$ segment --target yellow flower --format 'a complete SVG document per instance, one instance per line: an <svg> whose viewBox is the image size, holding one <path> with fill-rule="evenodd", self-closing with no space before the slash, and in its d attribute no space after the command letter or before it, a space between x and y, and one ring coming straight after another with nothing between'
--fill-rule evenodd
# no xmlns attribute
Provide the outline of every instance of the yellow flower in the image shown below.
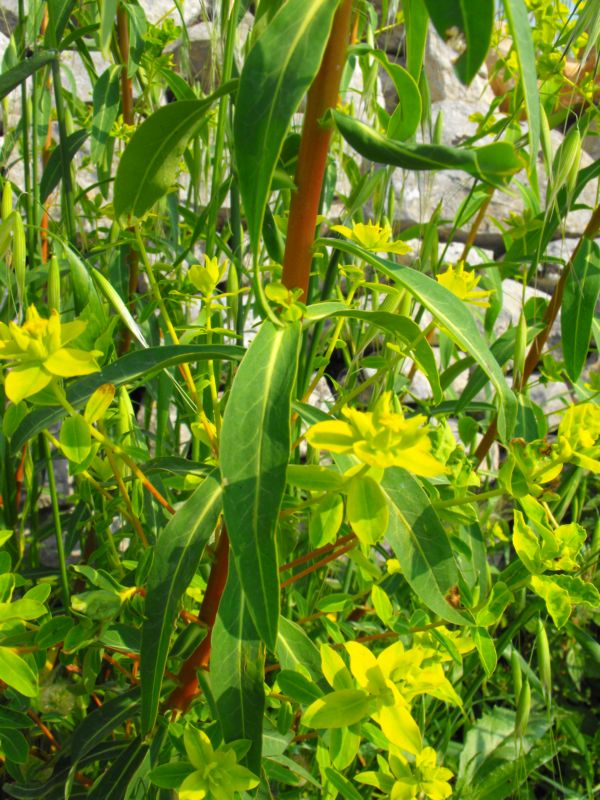
<svg viewBox="0 0 600 800"><path fill-rule="evenodd" d="M424 416L418 415L406 420L403 414L391 411L391 393L387 392L381 397L372 412L363 412L347 407L341 411L346 420L331 420L318 423L308 430L306 436L308 442L312 447L336 453L352 453L361 461L372 466L384 468L394 466L403 467L414 474L426 477L436 476L446 471L444 465L431 455L431 444Z"/></svg>
<svg viewBox="0 0 600 800"><path fill-rule="evenodd" d="M251 789L258 785L259 779L246 768L238 764L235 750L230 746L224 745L214 750L206 733L188 726L184 733L184 744L187 755L195 771L188 775L178 789L179 800L232 800L237 793Z"/></svg>
<svg viewBox="0 0 600 800"><path fill-rule="evenodd" d="M474 271L465 271L464 266L464 262L459 261L456 266L450 265L445 272L437 275L437 281L461 300L483 308L489 307L488 299L492 292L483 290L477 290L476 288L480 280Z"/></svg>
<svg viewBox="0 0 600 800"><path fill-rule="evenodd" d="M199 290L206 298L212 295L217 285L222 278L225 272L229 262L225 261L222 265L219 265L217 257L210 258L204 253L204 266L197 264L192 265L188 271L188 275L195 288Z"/></svg>
<svg viewBox="0 0 600 800"><path fill-rule="evenodd" d="M332 226L332 230L337 232L369 251L401 254L405 254L411 252L411 247L404 242L400 241L390 241L392 233L391 226L387 224L383 227L371 221L366 224L362 223L353 223L352 229L342 225L338 225Z"/></svg>
<svg viewBox="0 0 600 800"><path fill-rule="evenodd" d="M6 396L14 403L34 395L46 387L56 378L66 378L86 375L100 370L94 358L103 354L99 351L86 352L80 349L64 346L69 342L78 337L86 327L86 322L79 320L61 324L58 313L53 310L49 319L42 318L32 304L26 312L26 321L20 327L11 322L7 325L0 322L0 359L11 362L11 368L5 379Z"/></svg>
<svg viewBox="0 0 600 800"><path fill-rule="evenodd" d="M571 462L596 474L600 474L600 448L597 443L600 436L600 406L593 403L583 403L568 408L559 424L558 433L559 455L562 460Z"/></svg>

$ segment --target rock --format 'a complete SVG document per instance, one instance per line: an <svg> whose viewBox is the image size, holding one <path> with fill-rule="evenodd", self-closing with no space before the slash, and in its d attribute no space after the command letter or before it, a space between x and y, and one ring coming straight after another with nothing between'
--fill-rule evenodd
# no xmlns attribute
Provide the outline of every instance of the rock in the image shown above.
<svg viewBox="0 0 600 800"><path fill-rule="evenodd" d="M459 101L471 106L484 101L487 108L495 98L494 93L489 85L487 68L484 64L469 86L463 85L458 78L454 69L453 65L459 54L441 39L437 33L430 27L426 48L424 62L424 69L428 80L432 103L446 100Z"/></svg>
<svg viewBox="0 0 600 800"><path fill-rule="evenodd" d="M538 288L531 286L524 287L521 282L510 279L505 279L502 284L503 297L502 302L502 309L495 324L495 332L499 336L511 326L515 326L518 322L522 307L530 298L539 297L549 301L550 294ZM549 341L550 345L558 344L561 340L560 319L561 321L560 311L550 332Z"/></svg>
<svg viewBox="0 0 600 800"><path fill-rule="evenodd" d="M583 148L592 159L596 160L600 158L600 130L596 121L594 121L590 127L591 133L583 139Z"/></svg>
<svg viewBox="0 0 600 800"><path fill-rule="evenodd" d="M556 382L541 383L539 375L534 373L529 380L529 393L530 399L540 407L546 416L548 424L551 429L557 425L561 419L566 406L572 403L568 387L564 383Z"/></svg>
<svg viewBox="0 0 600 800"><path fill-rule="evenodd" d="M0 4L0 30L4 34L11 34L18 22L18 0L3 0Z"/></svg>
<svg viewBox="0 0 600 800"><path fill-rule="evenodd" d="M174 19L176 23L181 24L181 17L172 0L140 0L140 5L144 10L149 22L154 24L165 17L170 17ZM188 25L193 23L200 19L207 18L211 18L213 13L214 0L185 0L181 4L183 8L183 15L185 24Z"/></svg>

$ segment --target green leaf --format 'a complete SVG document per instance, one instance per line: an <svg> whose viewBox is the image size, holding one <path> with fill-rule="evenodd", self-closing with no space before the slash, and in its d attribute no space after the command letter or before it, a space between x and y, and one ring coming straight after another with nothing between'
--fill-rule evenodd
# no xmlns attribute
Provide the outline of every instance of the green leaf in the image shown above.
<svg viewBox="0 0 600 800"><path fill-rule="evenodd" d="M529 156L529 171L533 184L534 192L538 190L536 168L540 140L541 122L541 110L537 79L536 59L528 8L523 0L503 0L510 33L518 60L520 77L528 120Z"/></svg>
<svg viewBox="0 0 600 800"><path fill-rule="evenodd" d="M348 779L331 767L326 767L325 772L327 779L341 795L346 800L362 800L362 796Z"/></svg>
<svg viewBox="0 0 600 800"><path fill-rule="evenodd" d="M109 56L109 48L116 19L119 0L102 0L100 11L100 49L107 60Z"/></svg>
<svg viewBox="0 0 600 800"><path fill-rule="evenodd" d="M461 82L466 85L470 84L485 60L490 44L494 20L494 0L425 0L431 19L439 35L444 41L459 34L463 37L466 47L454 64L454 69Z"/></svg>
<svg viewBox="0 0 600 800"><path fill-rule="evenodd" d="M86 716L73 732L71 748L71 763L74 765L97 745L105 739L125 721L133 717L140 700L140 687L134 687L107 701L103 705Z"/></svg>
<svg viewBox="0 0 600 800"><path fill-rule="evenodd" d="M117 220L125 227L144 217L158 200L174 185L181 159L191 139L205 120L208 110L218 98L233 91L237 83L230 81L204 100L189 100L172 103L159 109L146 119L136 131L121 156L115 180L114 193L114 209Z"/></svg>
<svg viewBox="0 0 600 800"><path fill-rule="evenodd" d="M276 647L279 615L279 581L275 532L286 480L286 470L289 458L291 395L296 376L300 338L300 324L276 327L270 322L265 322L247 352L236 374L223 418L220 453L224 495L223 499L225 519L233 554L249 609L259 634L271 651Z"/></svg>
<svg viewBox="0 0 600 800"><path fill-rule="evenodd" d="M359 154L377 163L387 164L409 170L426 171L445 169L462 170L468 174L494 186L503 186L507 179L522 168L521 159L514 147L507 142L497 142L477 148L459 148L429 144L402 144L379 133L371 127L347 115L337 111L331 111L331 115L338 129L344 138Z"/></svg>
<svg viewBox="0 0 600 800"><path fill-rule="evenodd" d="M385 495L377 482L369 476L358 476L349 483L346 512L348 523L362 545L375 545L384 535L387 529L389 520L389 510Z"/></svg>
<svg viewBox="0 0 600 800"><path fill-rule="evenodd" d="M102 384L109 383L117 387L142 380L146 382L155 371L192 361L217 360L240 360L245 352L243 348L230 345L167 345L129 353L103 369L72 384L67 391L67 400L77 409L84 407L89 398ZM15 452L19 451L29 439L60 421L67 413L60 407L39 408L27 415L19 425L11 441Z"/></svg>
<svg viewBox="0 0 600 800"><path fill-rule="evenodd" d="M29 744L21 732L17 730L11 730L10 732L0 729L0 750L8 761L24 765L27 761L29 753Z"/></svg>
<svg viewBox="0 0 600 800"><path fill-rule="evenodd" d="M234 142L241 194L248 222L248 230L254 253L258 252L263 219L271 182L287 130L293 115L318 71L338 4L337 0L287 0L255 42L247 58L242 71L234 121Z"/></svg>
<svg viewBox="0 0 600 800"><path fill-rule="evenodd" d="M429 17L425 3L421 0L411 0L413 1L402 6L405 18L406 54L406 66L409 73L418 85L421 75L427 38Z"/></svg>
<svg viewBox="0 0 600 800"><path fill-rule="evenodd" d="M61 146L57 145L52 152L43 172L40 183L40 202L44 203L58 185L62 176L63 163L62 159ZM88 137L90 132L86 129L81 129L68 136L65 142L65 155L67 163L71 162Z"/></svg>
<svg viewBox="0 0 600 800"><path fill-rule="evenodd" d="M375 709L375 701L364 689L343 689L328 694L312 703L302 716L302 724L308 727L319 728L337 728L350 726L361 721L370 715Z"/></svg>
<svg viewBox="0 0 600 800"><path fill-rule="evenodd" d="M53 51L41 50L0 75L0 100L5 97L31 75L39 69L55 60L57 54Z"/></svg>
<svg viewBox="0 0 600 800"><path fill-rule="evenodd" d="M162 764L156 767L149 773L148 778L152 783L160 788L169 789L177 789L183 782L195 769L193 765L187 762L173 762L166 764Z"/></svg>
<svg viewBox="0 0 600 800"><path fill-rule="evenodd" d="M515 397L508 385L501 369L490 351L469 310L463 303L444 287L431 278L408 267L401 266L368 252L351 242L339 239L321 239L318 243L338 248L368 262L385 275L408 290L424 307L428 309L448 335L480 365L495 386L500 404L499 415L499 431L504 441L508 440L515 422L517 406Z"/></svg>
<svg viewBox="0 0 600 800"><path fill-rule="evenodd" d="M196 572L204 547L215 528L221 509L222 488L213 472L201 484L171 519L158 539L149 576L145 608L145 619L142 629L141 660L140 670L142 691L141 703L142 731L147 734L154 725L157 715L163 678L168 655L170 639L173 632L182 597Z"/></svg>
<svg viewBox="0 0 600 800"><path fill-rule="evenodd" d="M419 326L410 318L397 314L384 311L364 311L356 309L348 309L340 303L325 302L311 305L307 308L305 319L316 320L332 317L345 317L362 320L377 328L384 331L401 340L406 346L410 354L414 359L429 381L435 402L441 402L443 397L437 365L433 351L430 345Z"/></svg>
<svg viewBox="0 0 600 800"><path fill-rule="evenodd" d="M421 119L422 109L421 95L416 81L408 71L398 64L390 62L384 51L374 50L372 54L386 71L393 83L398 96L398 103L396 108L391 114L387 128L387 136L398 141L405 141L411 138L416 132Z"/></svg>
<svg viewBox="0 0 600 800"><path fill-rule="evenodd" d="M245 765L256 774L260 774L263 720L265 703L264 680L265 649L257 634L246 604L235 565L230 564L229 575L212 634L210 684L215 700L225 743L245 738L252 743L244 761Z"/></svg>
<svg viewBox="0 0 600 800"><path fill-rule="evenodd" d="M87 457L91 449L91 435L88 425L82 416L78 415L69 417L62 423L60 434L60 441L63 452L69 460L77 464L82 463Z"/></svg>
<svg viewBox="0 0 600 800"><path fill-rule="evenodd" d="M25 660L11 649L6 647L0 647L0 679L9 686L21 694L27 697L33 697L37 696L38 690L36 677Z"/></svg>
<svg viewBox="0 0 600 800"><path fill-rule="evenodd" d="M321 676L321 658L318 648L298 624L281 616L279 626L277 648L276 652L282 669L289 670L294 670L301 666L308 671L314 681L318 681Z"/></svg>
<svg viewBox="0 0 600 800"><path fill-rule="evenodd" d="M58 47L61 43L62 37L66 27L72 10L77 0L48 0L47 4L48 12L48 27L47 25L45 40L47 44L53 47Z"/></svg>
<svg viewBox="0 0 600 800"><path fill-rule="evenodd" d="M445 596L458 582L458 572L449 539L426 494L414 478L404 470L395 467L386 470L381 486L389 499L390 518L386 537L400 564L404 577L423 603L442 618L455 624L464 625L469 620L446 601Z"/></svg>
<svg viewBox="0 0 600 800"><path fill-rule="evenodd" d="M310 704L321 697L322 693L314 681L310 680L300 673L292 670L284 669L279 672L277 676L277 682L281 691L286 695L297 702L305 704Z"/></svg>
<svg viewBox="0 0 600 800"><path fill-rule="evenodd" d="M485 627L474 627L471 632L473 640L477 649L481 663L488 677L494 673L497 663L497 657L494 640Z"/></svg>
<svg viewBox="0 0 600 800"><path fill-rule="evenodd" d="M583 237L567 279L561 309L561 323L562 347L567 373L573 382L577 381L585 363L589 348L596 305L600 291L600 248L594 240Z"/></svg>
<svg viewBox="0 0 600 800"><path fill-rule="evenodd" d="M95 783L92 789L86 796L90 800L123 800L126 796L131 782L146 756L149 746L143 743L141 737L136 737L128 745L119 756L115 759L99 781Z"/></svg>
<svg viewBox="0 0 600 800"><path fill-rule="evenodd" d="M343 501L341 495L337 494L328 494L316 505L311 510L309 521L309 537L312 548L317 548L334 541L343 521L344 509Z"/></svg>
<svg viewBox="0 0 600 800"><path fill-rule="evenodd" d="M120 75L122 67L118 65L113 65L105 70L99 78L94 87L93 96L93 112L91 128L91 157L92 161L106 168L108 148L110 141L110 132L118 116L120 105Z"/></svg>

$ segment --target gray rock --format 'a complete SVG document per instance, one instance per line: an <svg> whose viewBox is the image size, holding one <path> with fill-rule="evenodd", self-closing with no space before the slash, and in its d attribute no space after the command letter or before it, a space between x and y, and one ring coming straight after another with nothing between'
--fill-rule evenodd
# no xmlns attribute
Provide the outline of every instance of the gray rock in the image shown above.
<svg viewBox="0 0 600 800"><path fill-rule="evenodd" d="M464 86L457 77L453 65L459 54L450 46L444 42L430 26L424 61L424 69L428 80L432 102L437 102L445 100L459 101L470 105L479 103L483 101L488 108L494 98L494 94L489 85L487 68L484 64L469 86Z"/></svg>

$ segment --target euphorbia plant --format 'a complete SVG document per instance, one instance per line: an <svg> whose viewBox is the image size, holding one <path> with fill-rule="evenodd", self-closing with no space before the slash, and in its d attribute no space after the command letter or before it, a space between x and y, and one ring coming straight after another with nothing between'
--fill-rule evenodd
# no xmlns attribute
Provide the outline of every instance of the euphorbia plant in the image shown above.
<svg viewBox="0 0 600 800"><path fill-rule="evenodd" d="M0 548L0 744L10 796L157 798L176 791L181 798L287 797L496 798L556 789L557 761L568 793L593 791L590 682L597 653L590 632L600 600L595 583L598 533L591 496L598 465L600 422L593 375L582 375L592 339L598 285L597 208L545 309L525 302L516 325L498 335L495 326L505 278L533 275L550 238L600 169L598 162L579 170L581 135L572 136L554 157L540 103L531 33L523 0L504 0L502 24L511 37L527 125L526 136L505 118L493 123L496 141L443 146L427 125L428 95L423 59L429 21L442 36L460 43L455 75L466 85L478 74L493 36L495 4L412 0L380 16L372 3L347 0L263 0L253 8L251 30L238 56L245 2L223 2L216 20L224 46L218 84L208 94L178 71L167 48L176 34L172 20L150 25L138 3L34 3L22 10L18 41L38 49L0 74L3 93L31 79L35 115L45 109L44 132L51 129L47 72L51 70L60 138L32 195L46 204L60 184L63 216L49 214L38 242L38 210L28 196L16 210L8 188L3 198L0 251L6 259L0 340L4 394ZM407 232L396 229L390 180L394 171L457 170L474 185L470 203L458 212L472 227L456 264L437 252L438 236L448 233L439 215ZM519 221L501 220L508 257L475 269L466 263L494 193L510 190L515 173L525 168L540 214ZM348 89L354 71L367 83L383 69L398 95L397 107L357 118ZM528 382L542 355L545 375L571 381L572 402L550 421L527 393ZM82 103L61 84L60 53L75 47L95 80L92 103ZM578 324L563 327L563 364L543 349L564 297ZM403 26L405 67L376 47L387 22ZM73 159L89 135L99 185L76 188L80 172ZM23 104L22 154L39 149L39 127ZM538 143L551 178L545 209L537 185ZM112 60L99 77L90 65L90 49ZM51 498L48 519L37 503L45 493ZM587 13L579 8L580 27L594 31ZM24 210L30 252L23 261ZM56 567L45 550L53 533ZM163 80L175 101L162 103ZM575 747L583 770L570 767ZM306 98L301 126L293 118ZM344 169L349 189L334 179Z"/></svg>

